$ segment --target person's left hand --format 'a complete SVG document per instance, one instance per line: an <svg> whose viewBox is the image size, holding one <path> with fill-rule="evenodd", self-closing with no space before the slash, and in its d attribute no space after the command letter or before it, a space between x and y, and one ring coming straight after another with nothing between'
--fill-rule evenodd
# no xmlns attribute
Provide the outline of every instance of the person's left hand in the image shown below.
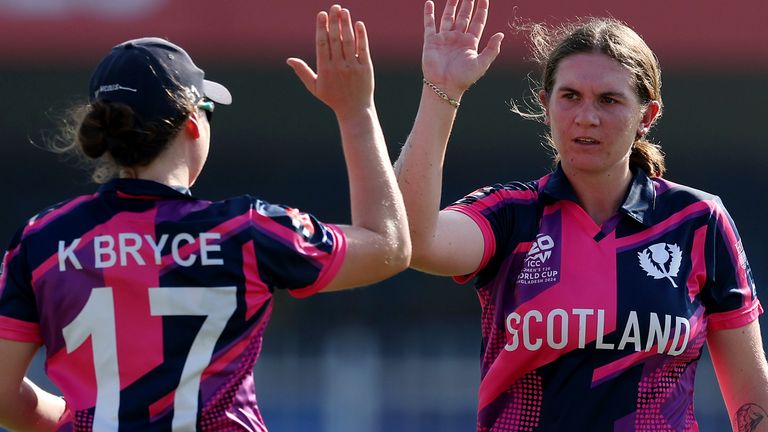
<svg viewBox="0 0 768 432"><path fill-rule="evenodd" d="M323 11L317 15L316 35L317 74L302 60L297 58L288 58L287 62L310 92L327 105L341 118L352 115L361 110L373 105L374 76L365 26L359 20L353 27L349 10L345 9L338 5L333 5L327 13Z"/></svg>

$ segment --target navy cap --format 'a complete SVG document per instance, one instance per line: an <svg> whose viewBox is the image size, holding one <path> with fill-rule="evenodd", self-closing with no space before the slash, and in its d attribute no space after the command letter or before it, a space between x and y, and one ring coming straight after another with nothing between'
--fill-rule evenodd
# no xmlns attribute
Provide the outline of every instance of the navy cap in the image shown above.
<svg viewBox="0 0 768 432"><path fill-rule="evenodd" d="M229 91L221 84L204 79L204 72L194 64L189 55L180 47L164 39L152 37L128 40L116 46L101 61L90 78L89 91L90 101L118 102L130 106L139 117L146 122L168 119L178 116L178 108L168 92L181 92L195 104L205 97L217 103L228 105L233 101Z"/></svg>

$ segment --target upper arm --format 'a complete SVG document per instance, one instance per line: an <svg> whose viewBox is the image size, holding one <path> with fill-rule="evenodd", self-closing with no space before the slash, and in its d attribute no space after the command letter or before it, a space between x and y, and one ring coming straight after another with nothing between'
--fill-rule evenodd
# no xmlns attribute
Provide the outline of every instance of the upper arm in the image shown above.
<svg viewBox="0 0 768 432"><path fill-rule="evenodd" d="M756 423L753 415L760 412L765 416L768 411L768 369L758 321L754 321L740 328L711 331L707 337L708 346L721 390L735 431L768 431L768 416Z"/></svg>
<svg viewBox="0 0 768 432"><path fill-rule="evenodd" d="M486 255L486 237L477 222L467 214L452 210L444 210L439 213L436 227L433 237L428 242L418 249L414 248L411 266L421 271L438 275L457 276L471 274L478 270Z"/></svg>
<svg viewBox="0 0 768 432"><path fill-rule="evenodd" d="M498 252L505 250L515 242L518 224L526 226L537 221L538 216L536 204L537 194L535 185L515 182L480 188L439 212L435 226L430 235L413 244L412 267L425 272L441 275L455 276L459 282L467 281L485 267Z"/></svg>
<svg viewBox="0 0 768 432"><path fill-rule="evenodd" d="M473 273L478 269L484 256L485 242L481 230L476 222L466 214L455 211L441 211L438 217L437 229L433 238L426 248L422 248L420 256L414 254L411 260L412 267L425 272L441 275L457 276ZM347 245L343 263L335 277L322 291L333 291L377 282L401 270L392 268L386 257L388 246L382 243L382 238L367 230L352 226L340 226L345 235Z"/></svg>
<svg viewBox="0 0 768 432"><path fill-rule="evenodd" d="M719 200L715 200L714 213L709 226L710 234L706 243L707 265L707 282L702 292L702 299L710 317L709 327L715 329L740 327L756 319L759 313L759 303L757 299L755 284L745 250L735 225L727 211L722 205Z"/></svg>

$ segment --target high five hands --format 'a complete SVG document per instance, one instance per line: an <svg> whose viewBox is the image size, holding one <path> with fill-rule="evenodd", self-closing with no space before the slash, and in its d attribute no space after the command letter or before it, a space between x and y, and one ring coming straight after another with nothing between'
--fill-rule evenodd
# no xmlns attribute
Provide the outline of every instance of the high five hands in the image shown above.
<svg viewBox="0 0 768 432"><path fill-rule="evenodd" d="M323 11L318 13L316 21L316 74L302 59L290 58L286 60L309 91L333 110L340 119L354 114L373 106L373 93L374 85L373 68L370 55L366 30L364 24L358 20L353 27L349 10L334 4L327 13Z"/></svg>
<svg viewBox="0 0 768 432"><path fill-rule="evenodd" d="M446 92L449 97L457 99L476 81L483 76L500 51L503 33L497 33L492 36L483 50L478 53L479 44L485 26L489 8L489 0L478 0L476 8L473 0L448 0L441 16L438 29L435 17L435 8L433 0L427 0L424 9L424 42L422 58L422 71L425 79L430 81Z"/></svg>

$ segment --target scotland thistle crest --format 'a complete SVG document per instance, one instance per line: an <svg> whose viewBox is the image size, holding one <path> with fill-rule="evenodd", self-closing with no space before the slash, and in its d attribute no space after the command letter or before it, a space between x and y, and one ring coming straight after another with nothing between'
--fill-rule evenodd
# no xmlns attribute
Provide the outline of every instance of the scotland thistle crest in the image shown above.
<svg viewBox="0 0 768 432"><path fill-rule="evenodd" d="M640 252L638 252L638 256L641 268L646 271L647 275L657 279L667 278L672 284L676 289L678 286L672 278L677 277L680 267L682 259L682 252L676 244L658 243L652 245Z"/></svg>

